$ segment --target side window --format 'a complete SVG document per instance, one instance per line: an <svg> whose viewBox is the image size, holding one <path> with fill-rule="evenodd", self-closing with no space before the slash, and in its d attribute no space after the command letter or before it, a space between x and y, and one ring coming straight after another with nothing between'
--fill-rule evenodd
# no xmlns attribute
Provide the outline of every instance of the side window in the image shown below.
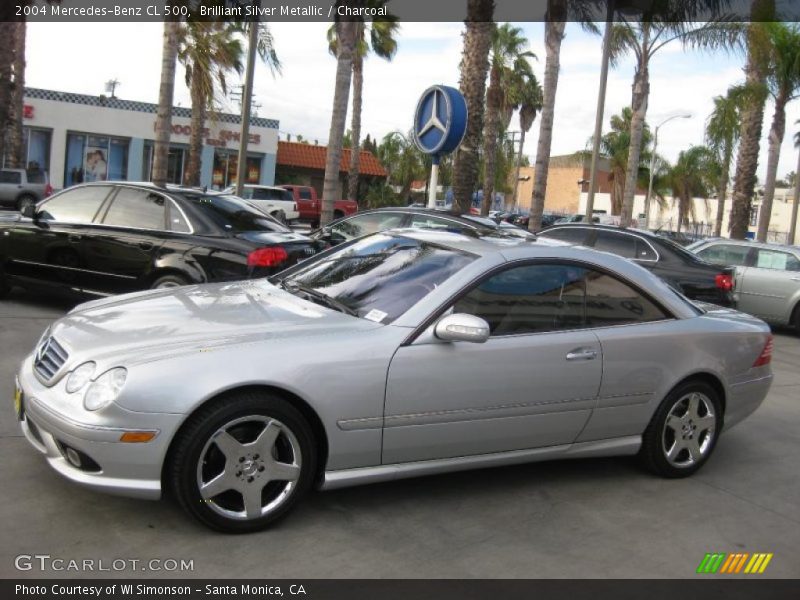
<svg viewBox="0 0 800 600"><path fill-rule="evenodd" d="M299 192L299 198L302 199L306 200L310 200L312 199L311 192L309 189L300 189Z"/></svg>
<svg viewBox="0 0 800 600"><path fill-rule="evenodd" d="M249 188L245 187L242 191L242 198L247 199L252 199L257 198L256 192L253 188ZM232 190L228 193L235 194L235 190Z"/></svg>
<svg viewBox="0 0 800 600"><path fill-rule="evenodd" d="M660 308L628 285L607 274L595 271L589 271L586 280L586 322L588 327L596 327L662 320L669 317Z"/></svg>
<svg viewBox="0 0 800 600"><path fill-rule="evenodd" d="M629 259L638 258L636 250L637 244L637 237L630 235L613 233L608 231L598 231L596 240L593 249L609 252Z"/></svg>
<svg viewBox="0 0 800 600"><path fill-rule="evenodd" d="M658 261L658 256L651 245L641 238L636 238L636 253L635 260L652 261Z"/></svg>
<svg viewBox="0 0 800 600"><path fill-rule="evenodd" d="M454 312L469 313L480 317L489 322L492 336L498 336L562 330L584 327L586 269L569 265L546 265L542 264L511 268L492 277L479 284L454 304Z"/></svg>
<svg viewBox="0 0 800 600"><path fill-rule="evenodd" d="M722 244L716 244L698 251L698 256L711 263L723 266L742 266L746 264L747 256L750 250L749 246Z"/></svg>
<svg viewBox="0 0 800 600"><path fill-rule="evenodd" d="M122 187L114 198L103 220L104 224L114 226L158 230L164 230L166 226L165 215L165 198L159 194L145 190Z"/></svg>
<svg viewBox="0 0 800 600"><path fill-rule="evenodd" d="M187 233L191 232L191 228L189 224L182 213L175 204L174 201L168 202L168 219L169 229L174 232L178 232Z"/></svg>
<svg viewBox="0 0 800 600"><path fill-rule="evenodd" d="M42 220L66 223L91 223L112 188L108 186L88 186L69 190L52 197L40 206L38 217Z"/></svg>
<svg viewBox="0 0 800 600"><path fill-rule="evenodd" d="M21 173L13 171L4 171L0 171L0 184L21 184Z"/></svg>
<svg viewBox="0 0 800 600"><path fill-rule="evenodd" d="M442 230L445 231L460 232L466 229L471 229L462 224L450 220L428 215L418 214L413 214L411 220L409 227L417 228Z"/></svg>
<svg viewBox="0 0 800 600"><path fill-rule="evenodd" d="M583 228L554 228L556 229L542 231L539 235L568 243L575 244L582 244L586 238L587 230Z"/></svg>
<svg viewBox="0 0 800 600"><path fill-rule="evenodd" d="M332 232L334 236L343 238L344 241L365 235L397 227L402 223L404 216L402 213L373 213L355 217L341 222L332 227Z"/></svg>
<svg viewBox="0 0 800 600"><path fill-rule="evenodd" d="M785 252L765 249L758 249L755 267L762 268L787 271L800 271L800 262L795 256Z"/></svg>

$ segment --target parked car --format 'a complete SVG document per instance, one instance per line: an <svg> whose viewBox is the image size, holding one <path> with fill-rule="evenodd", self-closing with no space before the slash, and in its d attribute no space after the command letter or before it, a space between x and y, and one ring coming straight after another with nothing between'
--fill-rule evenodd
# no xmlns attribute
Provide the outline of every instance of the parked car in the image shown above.
<svg viewBox="0 0 800 600"><path fill-rule="evenodd" d="M266 213L283 223L289 223L300 218L297 204L291 192L282 187L247 184L243 186L242 197ZM223 191L228 194L235 194L235 188L230 187Z"/></svg>
<svg viewBox="0 0 800 600"><path fill-rule="evenodd" d="M726 306L733 306L733 269L716 266L706 262L674 242L646 231L593 224L579 224L560 224L541 231L536 235L614 253L636 262L656 274L690 299Z"/></svg>
<svg viewBox="0 0 800 600"><path fill-rule="evenodd" d="M466 215L433 209L406 207L396 207L362 211L355 215L339 219L310 234L310 238L326 242L332 246L372 233L391 229L408 228L434 229L466 234L475 237L490 235L504 235L497 224L491 219L470 214Z"/></svg>
<svg viewBox="0 0 800 600"><path fill-rule="evenodd" d="M734 298L738 309L780 326L791 326L800 334L800 247L788 246L718 238L698 241L686 248L710 263L736 268Z"/></svg>
<svg viewBox="0 0 800 600"><path fill-rule="evenodd" d="M654 234L668 239L683 246L687 246L704 238L700 236L691 233L657 229L653 231Z"/></svg>
<svg viewBox="0 0 800 600"><path fill-rule="evenodd" d="M51 195L53 191L46 172L38 169L31 170L3 168L0 172L0 205L4 208L12 208L19 211L28 206L32 206L43 199Z"/></svg>
<svg viewBox="0 0 800 600"><path fill-rule="evenodd" d="M310 222L314 228L319 226L322 207L322 200L317 196L316 189L310 186L290 185L283 185L282 187L292 193L294 199L297 204L301 220ZM336 219L358 212L358 204L350 200L342 199L334 202L333 218Z"/></svg>
<svg viewBox="0 0 800 600"><path fill-rule="evenodd" d="M0 296L14 285L25 287L50 286L91 294L109 294L214 281L228 281L268 275L315 254L322 245L294 232L239 198L222 194L209 194L198 190L162 189L146 183L96 183L74 186L52 196L36 206L25 206L23 213L0 221Z"/></svg>
<svg viewBox="0 0 800 600"><path fill-rule="evenodd" d="M554 224L576 223L585 222L586 218L584 214L573 214L571 215L563 215L559 218L555 220ZM600 218L599 216L593 216L592 222L596 223L599 222Z"/></svg>
<svg viewBox="0 0 800 600"><path fill-rule="evenodd" d="M772 338L766 323L729 309L696 307L648 271L617 256L546 241L503 244L442 231L382 232L333 248L268 280L195 286L135 294L85 303L51 325L19 368L15 407L25 436L59 474L90 489L155 500L169 489L185 511L207 526L224 531L255 531L286 515L314 485L324 489L460 470L549 459L637 454L651 471L669 478L690 476L708 461L722 433L756 410L770 389Z"/></svg>

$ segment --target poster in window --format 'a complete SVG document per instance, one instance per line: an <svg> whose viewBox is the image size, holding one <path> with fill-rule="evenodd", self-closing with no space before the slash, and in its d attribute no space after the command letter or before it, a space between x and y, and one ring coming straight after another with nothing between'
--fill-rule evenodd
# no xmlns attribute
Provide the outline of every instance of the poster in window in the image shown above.
<svg viewBox="0 0 800 600"><path fill-rule="evenodd" d="M84 182L104 181L107 180L108 170L108 139L90 136L87 144L84 150Z"/></svg>

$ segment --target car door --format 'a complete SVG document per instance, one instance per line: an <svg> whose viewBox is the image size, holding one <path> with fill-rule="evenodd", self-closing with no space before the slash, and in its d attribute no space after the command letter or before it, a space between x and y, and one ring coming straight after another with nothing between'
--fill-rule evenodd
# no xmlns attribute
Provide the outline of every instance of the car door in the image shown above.
<svg viewBox="0 0 800 600"><path fill-rule="evenodd" d="M487 320L492 334L486 343L440 342L428 334L399 349L391 361L387 381L382 460L386 464L527 449L571 443L583 428L593 408L601 382L602 364L601 348L595 334L583 328L584 303L583 280L585 269L567 264L536 264L509 266L471 287L447 310L475 315Z"/></svg>
<svg viewBox="0 0 800 600"><path fill-rule="evenodd" d="M769 248L755 248L751 265L746 268L742 274L739 288L739 301L736 307L741 311L758 316L770 321L784 324L788 323L800 289L800 260L791 252Z"/></svg>
<svg viewBox="0 0 800 600"><path fill-rule="evenodd" d="M86 280L88 266L83 251L82 242L92 221L100 211L111 190L109 185L91 185L72 188L51 197L38 206L35 220L24 218L4 232L8 249L5 268L10 275L36 282L48 283L80 288Z"/></svg>
<svg viewBox="0 0 800 600"><path fill-rule="evenodd" d="M146 286L146 278L152 273L154 258L167 235L166 197L161 193L145 188L119 186L107 207L99 217L90 234L86 236L84 243L84 253L91 277L85 284L88 290L112 294L139 290Z"/></svg>
<svg viewBox="0 0 800 600"><path fill-rule="evenodd" d="M582 442L641 434L652 413L652 401L657 390L662 389L674 375L670 370L670 356L682 355L681 337L668 334L676 320L644 291L606 272L589 269L585 280L586 292L586 324L596 335L602 348L603 364L603 376L596 408L577 441Z"/></svg>

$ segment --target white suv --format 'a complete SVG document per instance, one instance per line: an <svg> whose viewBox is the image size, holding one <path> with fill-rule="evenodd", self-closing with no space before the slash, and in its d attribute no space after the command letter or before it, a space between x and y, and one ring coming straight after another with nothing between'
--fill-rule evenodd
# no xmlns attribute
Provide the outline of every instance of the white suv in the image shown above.
<svg viewBox="0 0 800 600"><path fill-rule="evenodd" d="M243 189L242 197L247 200L258 208L282 222L288 223L298 219L300 215L295 201L291 192L283 188L272 186L246 184ZM228 194L235 194L235 187L230 187L223 191Z"/></svg>

